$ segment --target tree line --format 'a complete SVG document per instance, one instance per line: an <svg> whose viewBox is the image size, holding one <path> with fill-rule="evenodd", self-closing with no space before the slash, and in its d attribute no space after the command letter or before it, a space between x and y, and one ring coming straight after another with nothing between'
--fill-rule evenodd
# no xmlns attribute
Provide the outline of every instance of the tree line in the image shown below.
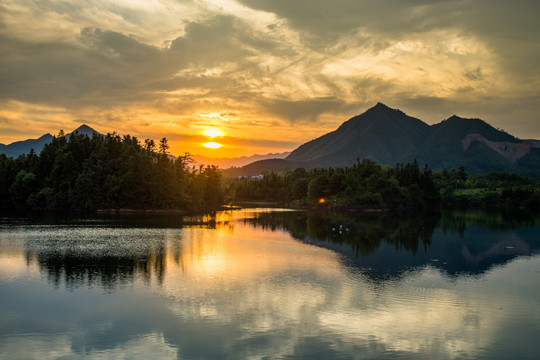
<svg viewBox="0 0 540 360"><path fill-rule="evenodd" d="M431 170L425 167L422 171L416 161L405 164L400 163L393 167L383 167L368 159L358 159L356 163L349 167L310 169L299 168L292 170L286 170L281 174L264 172L262 179L254 179L240 178L230 182L227 191L232 201L274 201L286 204L318 204L331 207L356 208L421 208L437 206L440 201L440 196L433 180Z"/></svg>
<svg viewBox="0 0 540 360"><path fill-rule="evenodd" d="M540 209L540 178L510 173L489 173L484 175L470 176L466 173L463 167L449 171L444 169L434 172L433 177L441 196L441 201L443 205L455 205L463 207L491 207L495 206L500 207L517 208L529 210L536 210Z"/></svg>
<svg viewBox="0 0 540 360"><path fill-rule="evenodd" d="M33 152L13 158L0 153L0 207L31 207L61 209L119 209L123 208L136 209L206 209L220 207L223 201L222 175L216 166L190 168L191 160L188 154L173 160L167 153L169 146L165 137L157 145L154 140L146 139L143 144L135 137L129 135L121 136L115 133L90 137L76 133L67 136L61 131L38 155Z"/></svg>
<svg viewBox="0 0 540 360"><path fill-rule="evenodd" d="M226 202L251 201L270 201L292 206L314 205L335 208L368 209L431 208L442 205L463 206L503 206L530 209L540 209L540 179L508 173L490 174L470 177L463 167L449 171L445 169L432 172L426 165L422 170L416 160L411 163L382 166L368 159L359 159L351 166L346 167L284 170L280 173L264 171L261 179L240 178L224 180L217 166L193 167L189 154L175 158L169 156L167 139L163 138L157 143L147 138L144 143L129 135L121 136L115 133L90 137L77 133L66 135L62 131L38 154L33 152L13 158L0 153L0 208L24 207L54 209L175 209L199 210L216 209Z"/></svg>
<svg viewBox="0 0 540 360"><path fill-rule="evenodd" d="M324 206L362 209L431 208L443 206L474 207L497 207L518 208L524 210L540 210L540 178L510 173L490 173L483 175L469 176L463 167L449 170L443 169L432 171L426 167L421 171L416 160L411 163L399 164L393 167L379 165L368 159L363 159L348 167L305 170L301 168L286 170L279 174L272 172L263 172L263 179L238 178L229 183L227 193L233 201L271 201L291 205L309 204L313 205L319 203Z"/></svg>

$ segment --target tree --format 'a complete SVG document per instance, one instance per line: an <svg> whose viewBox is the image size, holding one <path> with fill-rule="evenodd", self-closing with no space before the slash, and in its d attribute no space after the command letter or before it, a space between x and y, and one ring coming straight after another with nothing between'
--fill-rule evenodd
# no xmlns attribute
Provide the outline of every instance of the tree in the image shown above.
<svg viewBox="0 0 540 360"><path fill-rule="evenodd" d="M168 153L169 146L168 143L167 139L164 137L160 140L159 149L159 153L165 155Z"/></svg>
<svg viewBox="0 0 540 360"><path fill-rule="evenodd" d="M37 186L37 180L35 174L28 172L24 170L20 170L17 174L13 183L10 188L10 191L14 200L18 203L25 205L26 201L30 194L36 190Z"/></svg>
<svg viewBox="0 0 540 360"><path fill-rule="evenodd" d="M150 153L154 153L155 151L156 146L154 140L150 139L145 139L145 150Z"/></svg>

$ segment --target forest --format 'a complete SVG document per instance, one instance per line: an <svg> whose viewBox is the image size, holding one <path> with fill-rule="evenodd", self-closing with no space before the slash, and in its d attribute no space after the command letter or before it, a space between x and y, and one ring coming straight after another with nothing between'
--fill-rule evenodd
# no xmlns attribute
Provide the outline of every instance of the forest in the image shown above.
<svg viewBox="0 0 540 360"><path fill-rule="evenodd" d="M415 159L412 163L398 163L393 167L380 165L369 159L359 159L351 166L307 169L303 168L287 169L279 173L266 171L254 178L225 179L219 169L213 165L194 167L189 154L176 158L168 155L167 138L162 138L158 144L148 138L143 142L129 135L121 136L115 133L90 137L76 133L67 135L61 132L38 154L33 152L13 158L0 153L0 208L80 209L85 210L108 209L207 211L220 208L223 204L237 204L243 202L270 202L284 206L347 209L433 209L442 206L501 206L525 209L540 209L540 179L508 173L493 173L470 177L463 168L433 171L425 165L422 169Z"/></svg>
<svg viewBox="0 0 540 360"><path fill-rule="evenodd" d="M222 205L224 197L221 172L214 166L191 168L189 155L173 159L169 157L167 139L163 138L158 144L148 139L141 143L137 138L127 135L122 137L115 133L90 137L76 133L65 136L61 131L39 154L32 153L13 158L0 153L0 206L4 208L22 207L57 209L214 209Z"/></svg>
<svg viewBox="0 0 540 360"><path fill-rule="evenodd" d="M492 172L484 175L468 176L463 167L449 171L444 169L434 172L433 177L441 196L441 203L446 206L451 205L463 207L497 207L518 208L522 210L540 210L540 179L536 177L527 176L505 172L499 173Z"/></svg>
<svg viewBox="0 0 540 360"><path fill-rule="evenodd" d="M368 159L363 159L348 167L317 169L308 170L301 168L286 170L280 174L263 171L262 178L239 178L229 182L226 194L234 201L274 201L281 204L308 204L323 207L354 209L387 209L416 208L433 209L441 206L450 207L497 207L518 208L522 210L540 210L540 178L508 173L490 173L482 175L469 176L463 167L449 170L443 169L432 171L426 166L421 171L417 162L404 164L398 163L395 167L381 166Z"/></svg>
<svg viewBox="0 0 540 360"><path fill-rule="evenodd" d="M398 164L394 167L383 167L368 159L358 159L356 163L348 167L304 169L285 170L282 174L263 172L261 179L242 178L236 179L228 184L227 193L233 202L245 200L273 201L285 204L317 204L322 207L373 209L389 208L427 208L439 206L440 196L433 179L431 170L426 167L421 171L417 162L402 164Z"/></svg>

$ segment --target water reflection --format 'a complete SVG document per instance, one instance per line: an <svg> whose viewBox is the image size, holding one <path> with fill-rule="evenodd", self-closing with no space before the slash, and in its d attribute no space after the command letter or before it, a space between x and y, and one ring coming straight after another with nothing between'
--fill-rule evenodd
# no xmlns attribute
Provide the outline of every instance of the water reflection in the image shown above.
<svg viewBox="0 0 540 360"><path fill-rule="evenodd" d="M497 264L503 264L517 256L525 256L540 251L540 237L538 233L540 218L537 214L504 213L499 211L464 210L448 210L441 213L374 213L298 212L294 214L274 213L262 213L245 221L265 229L285 228L295 238L308 243L331 249L344 255L352 265L361 268L363 273L375 279L381 279L399 275L414 268L430 265L443 270L451 275L472 274L481 274Z"/></svg>
<svg viewBox="0 0 540 360"><path fill-rule="evenodd" d="M398 277L412 269L429 265L443 270L453 276L465 274L481 274L496 265L503 264L517 256L528 256L540 250L540 237L538 233L539 215L506 213L500 211L458 210L435 213L357 213L249 210L220 212L208 215L191 217L165 216L133 216L51 217L3 218L4 230L0 242L0 249L4 255L22 255L28 267L37 265L55 287L62 283L71 288L79 286L99 286L110 290L127 285L137 278L162 285L167 266L178 266L182 273L192 273L201 276L225 276L232 279L280 270L284 252L294 256L297 246L284 246L291 241L278 235L270 246L267 231L287 231L293 238L331 250L343 256L348 264L361 270L364 275L376 280ZM308 265L314 261L309 253L305 259L302 254L297 257L298 265L304 260ZM243 230L235 231L240 225Z"/></svg>
<svg viewBox="0 0 540 360"><path fill-rule="evenodd" d="M487 220L476 213L454 212L430 215L308 213L299 211L245 210L184 219L146 219L145 226L128 226L118 218L87 218L59 224L7 218L0 220L0 358L216 358L488 358L536 358L540 301L539 256L519 256L539 253L539 218L523 220L496 215Z"/></svg>

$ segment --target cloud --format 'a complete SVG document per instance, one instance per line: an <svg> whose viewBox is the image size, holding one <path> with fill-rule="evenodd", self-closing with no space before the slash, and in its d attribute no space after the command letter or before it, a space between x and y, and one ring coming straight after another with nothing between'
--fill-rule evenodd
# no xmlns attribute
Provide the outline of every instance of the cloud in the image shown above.
<svg viewBox="0 0 540 360"><path fill-rule="evenodd" d="M475 117L493 116L497 123L511 121L502 115L511 111L490 111L505 104L520 108L519 131L540 133L536 125L540 104L526 99L540 97L540 47L537 40L540 35L540 26L534 17L540 10L540 3L532 1L472 0L361 0L311 0L308 5L299 0L142 1L138 2L46 1L41 2L5 0L0 5L0 101L24 103L31 107L61 108L62 120L50 124L79 120L128 129L154 128L169 131L177 127L192 128L199 113L236 113L227 123L240 139L255 124L296 127L295 134L312 134L313 127L331 128L380 101L394 107L417 111L420 119L471 111ZM54 113L37 116L33 110L3 116L8 120L31 114L27 120L51 119Z"/></svg>
<svg viewBox="0 0 540 360"><path fill-rule="evenodd" d="M465 70L464 75L467 79L472 80L482 80L483 78L482 68L479 65L477 68L472 70L466 71Z"/></svg>
<svg viewBox="0 0 540 360"><path fill-rule="evenodd" d="M334 112L339 112L347 105L342 101L335 97L326 97L322 98L316 98L304 100L293 101L286 99L271 99L261 103L262 108L268 113L272 114L279 118L285 119L291 122L315 123L323 113Z"/></svg>
<svg viewBox="0 0 540 360"><path fill-rule="evenodd" d="M301 0L240 0L245 5L274 13L283 18L294 28L299 30L307 40L311 41L313 46L328 45L327 41L331 41L360 28L369 29L371 33L401 37L409 33L421 32L447 26L453 18L459 15L459 9L455 5L456 1L408 1L392 0L383 2L375 0L354 1L350 0L338 0L334 1L316 0L310 1L309 6Z"/></svg>
<svg viewBox="0 0 540 360"><path fill-rule="evenodd" d="M540 33L540 26L536 19L536 15L540 10L540 2L521 0L510 2L502 0L443 0L439 1L413 0L408 1L396 0L381 1L375 0L356 1L352 0L337 0L333 1L311 0L308 7L302 0L240 0L245 5L274 13L300 32L305 39L315 47L323 50L342 38L361 29L380 44L389 43L438 31L446 31L458 33L465 37L477 38L498 55L498 60L506 70L519 73L535 71L531 64L540 60L540 46L534 41ZM516 67L518 64L527 65L523 68Z"/></svg>

